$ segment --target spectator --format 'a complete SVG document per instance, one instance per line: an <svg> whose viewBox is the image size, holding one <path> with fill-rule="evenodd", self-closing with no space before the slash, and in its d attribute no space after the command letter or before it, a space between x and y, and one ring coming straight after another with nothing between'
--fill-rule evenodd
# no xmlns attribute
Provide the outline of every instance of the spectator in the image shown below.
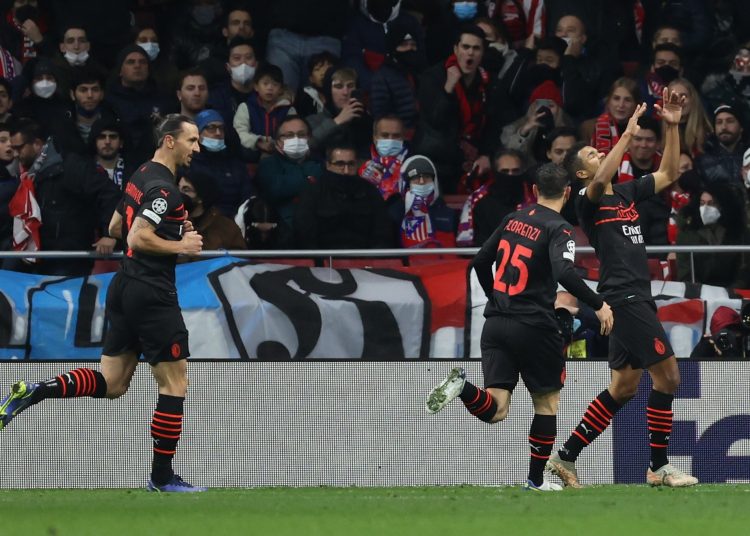
<svg viewBox="0 0 750 536"><path fill-rule="evenodd" d="M339 62L338 58L329 52L321 52L310 57L308 66L309 70L308 85L304 86L297 94L295 101L295 108L300 116L305 117L323 112L325 107L325 99L323 87L326 72L332 67Z"/></svg>
<svg viewBox="0 0 750 536"><path fill-rule="evenodd" d="M170 94L178 84L177 83L180 73L168 55L161 48L160 37L156 30L151 26L145 26L135 32L135 44L143 48L150 60L151 73L159 93L165 95Z"/></svg>
<svg viewBox="0 0 750 536"><path fill-rule="evenodd" d="M16 1L10 2L9 8L0 22L0 41L13 58L17 58L22 64L26 64L30 59L43 55L50 56L54 49L54 44L51 39L46 36L49 25L46 17L38 10L38 0L27 0L26 2ZM10 75L5 78L12 78Z"/></svg>
<svg viewBox="0 0 750 536"><path fill-rule="evenodd" d="M87 67L82 67L74 70L70 93L73 103L73 109L66 112L65 119L50 126L50 131L63 154L76 153L80 155L92 155L92 144L89 144L90 134L93 123L100 118L105 118L109 123L118 120L110 106L104 103L104 93L102 80L99 72Z"/></svg>
<svg viewBox="0 0 750 536"><path fill-rule="evenodd" d="M225 125L227 144L233 152L239 152L240 146L239 136L233 126L234 117L240 104L246 101L253 90L253 81L258 63L256 58L255 49L251 42L240 37L235 37L228 45L229 52L226 69L230 76L228 81L222 82L217 86L211 88L209 92L208 107L217 111L221 114Z"/></svg>
<svg viewBox="0 0 750 536"><path fill-rule="evenodd" d="M14 167L15 155L11 140L11 132L10 127L6 124L0 122L0 251L7 251L11 250L13 229L13 218L10 216L8 204L16 192L19 183L17 174L11 172L8 168L9 166ZM0 261L0 265L4 264Z"/></svg>
<svg viewBox="0 0 750 536"><path fill-rule="evenodd" d="M543 38L545 33L544 27L546 16L545 4L544 0L529 0L522 2L511 0L497 0L487 3L487 16L495 19L507 29L509 43L514 49L523 45L525 41L531 37Z"/></svg>
<svg viewBox="0 0 750 536"><path fill-rule="evenodd" d="M474 244L479 245L483 244L492 234L506 215L534 202L531 181L527 173L528 165L522 153L512 149L504 149L499 152L494 160L494 178L486 185L484 195L477 196L472 215L474 235Z"/></svg>
<svg viewBox="0 0 750 536"><path fill-rule="evenodd" d="M253 250L293 249L293 238L291 228L285 224L269 204L262 198L254 195L241 205L235 218L235 223L240 227L248 249Z"/></svg>
<svg viewBox="0 0 750 536"><path fill-rule="evenodd" d="M405 161L403 167L403 175L407 186L402 202L398 203L400 228L400 245L406 248L455 247L456 229L455 213L440 196L439 185L436 168L429 159L420 155L415 155Z"/></svg>
<svg viewBox="0 0 750 536"><path fill-rule="evenodd" d="M534 163L544 158L546 137L554 128L566 126L572 128L573 122L562 108L562 97L559 89L552 81L548 80L533 90L529 100L529 108L526 116L522 117L502 129L501 140L504 147L520 150L529 162Z"/></svg>
<svg viewBox="0 0 750 536"><path fill-rule="evenodd" d="M546 154L547 161L561 166L567 153L577 141L577 134L574 128L570 127L559 127L552 130L546 138Z"/></svg>
<svg viewBox="0 0 750 536"><path fill-rule="evenodd" d="M131 44L122 49L118 55L115 70L117 77L111 80L105 93L105 102L109 104L122 122L127 132L128 144L128 156L134 161L142 162L150 158L155 147L153 136L152 116L164 110L163 101L151 76L150 60L143 48L135 44Z"/></svg>
<svg viewBox="0 0 750 536"><path fill-rule="evenodd" d="M664 44L656 46L653 50L651 64L649 70L644 76L640 83L640 93L652 113L654 109L654 104L661 104L661 100L664 88L669 85L672 81L683 75L683 58L681 49L674 45L670 44Z"/></svg>
<svg viewBox="0 0 750 536"><path fill-rule="evenodd" d="M741 45L734 55L728 68L723 67L720 72L710 74L706 77L701 86L701 92L708 106L715 108L722 104L729 104L738 111L743 122L747 121L750 116L750 45Z"/></svg>
<svg viewBox="0 0 750 536"><path fill-rule="evenodd" d="M205 109L209 95L208 86L205 75L198 69L190 69L182 74L178 81L176 94L177 98L180 103L180 114L192 119L199 113Z"/></svg>
<svg viewBox="0 0 750 536"><path fill-rule="evenodd" d="M192 171L213 177L217 192L216 207L221 213L228 217L233 218L241 202L253 194L252 183L245 164L230 152L225 141L226 131L226 125L221 115L216 110L208 109L199 113L196 117L196 124L199 130L201 151L193 157L191 167Z"/></svg>
<svg viewBox="0 0 750 536"><path fill-rule="evenodd" d="M116 241L107 236L107 229L115 209L121 197L120 189L102 173L97 171L93 162L73 154L64 159L57 151L51 137L45 142L39 125L30 121L20 124L13 130L11 140L17 151L22 173L31 173L34 179L36 199L41 210L40 242L42 251L60 250L64 251L87 250L93 247L100 253L111 253ZM93 265L93 258L77 259L45 259L38 262L36 272L48 275L84 276L89 274Z"/></svg>
<svg viewBox="0 0 750 536"><path fill-rule="evenodd" d="M64 119L67 108L67 104L58 88L58 75L51 60L45 57L40 57L26 64L25 70L31 73L30 80L31 94L23 99L14 106L14 114L18 117L24 117L32 119L41 125L45 131L49 131L51 127Z"/></svg>
<svg viewBox="0 0 750 536"><path fill-rule="evenodd" d="M677 245L738 245L750 243L743 207L735 191L727 184L718 183L707 186L700 191L681 212L678 224ZM726 254L696 254L693 261L695 281L723 287L746 288L750 278L747 262L747 255L742 253L730 253ZM682 281L691 281L691 264L689 254L677 254L678 278Z"/></svg>
<svg viewBox="0 0 750 536"><path fill-rule="evenodd" d="M389 115L396 115L401 119L407 128L413 131L416 125L418 114L418 107L416 90L417 78L422 71L424 63L424 53L415 37L410 32L406 26L394 23L386 37L386 54L384 64L372 75L371 98L371 108L373 117L377 118Z"/></svg>
<svg viewBox="0 0 750 536"><path fill-rule="evenodd" d="M284 95L284 87L283 74L280 68L274 65L265 63L256 72L253 84L254 90L245 101L238 106L233 122L234 127L238 134L242 145L246 149L259 152L264 156L270 154L274 151L274 141L275 133L278 123L289 114L296 114L289 99Z"/></svg>
<svg viewBox="0 0 750 536"><path fill-rule="evenodd" d="M298 116L290 115L281 121L277 129L275 151L270 157L261 160L256 179L257 185L264 199L278 216L285 229L292 229L295 211L300 195L308 184L316 182L324 172L320 163L310 158L309 141L311 137L311 128L305 120Z"/></svg>
<svg viewBox="0 0 750 536"><path fill-rule="evenodd" d="M499 79L503 79L518 55L518 54L508 43L509 36L507 34L505 27L499 27L491 18L478 17L474 22L484 33L486 43L482 66L489 72L492 80Z"/></svg>
<svg viewBox="0 0 750 536"><path fill-rule="evenodd" d="M484 15L476 0L450 0L446 2L441 2L442 6L438 8L440 12L435 21L427 27L426 42L426 49L429 65L443 61L454 51L451 47L459 38L463 27L471 23L478 16Z"/></svg>
<svg viewBox="0 0 750 536"><path fill-rule="evenodd" d="M596 120L590 144L598 151L603 152L606 156L619 140L620 134L626 126L627 122L634 112L636 107L641 101L641 95L637 82L631 78L621 77L613 83L605 100L605 111Z"/></svg>
<svg viewBox="0 0 750 536"><path fill-rule="evenodd" d="M402 166L408 153L408 149L404 147L404 124L397 116L385 116L375 121L373 131L373 143L371 147L371 158L363 163L358 172L359 176L376 186L382 197L387 202L394 196L400 198L405 185L402 179Z"/></svg>
<svg viewBox="0 0 750 536"><path fill-rule="evenodd" d="M106 174L119 189L124 191L127 181L139 163L127 163L123 155L124 141L124 131L120 123L112 118L101 118L94 122L91 128L89 143L94 149L95 159L97 170Z"/></svg>
<svg viewBox="0 0 750 536"><path fill-rule="evenodd" d="M71 88L71 83L74 76L73 70L84 67L104 73L104 68L93 60L90 55L90 43L87 36L86 30L79 24L70 24L64 31L61 36L61 40L59 45L60 55L56 57L54 61L57 74L59 88L62 95L66 95Z"/></svg>
<svg viewBox="0 0 750 536"><path fill-rule="evenodd" d="M633 136L628 150L623 157L621 164L618 170L617 182L622 183L637 179L658 169L662 157L658 152L661 132L660 123L651 117L643 115L638 121L639 133Z"/></svg>
<svg viewBox="0 0 750 536"><path fill-rule="evenodd" d="M739 112L730 105L721 105L714 110L714 121L713 128L714 132L705 143L705 152L696 159L696 167L702 175L703 180L707 185L720 182L736 183L740 176L741 161L745 148L743 137L744 131Z"/></svg>
<svg viewBox="0 0 750 536"><path fill-rule="evenodd" d="M740 315L736 310L726 306L720 306L715 309L709 324L711 335L704 335L691 352L690 358L718 358L731 359L748 358L742 345L743 337L747 336L744 332Z"/></svg>
<svg viewBox="0 0 750 536"><path fill-rule="evenodd" d="M215 205L219 194L213 177L199 172L191 172L181 176L178 182L179 189L183 196L188 216L194 228L203 238L203 250L246 250L246 244L239 228L235 222L221 213ZM201 260L199 256L181 259L187 261Z"/></svg>
<svg viewBox="0 0 750 536"><path fill-rule="evenodd" d="M679 96L684 97L682 108L680 127L681 146L690 151L691 156L695 157L702 153L707 136L712 131L712 127L704 108L699 94L691 82L683 78L677 78L668 85L669 89L676 92Z"/></svg>
<svg viewBox="0 0 750 536"><path fill-rule="evenodd" d="M388 50L388 35L394 27L398 27L402 35L409 34L416 43L416 50L424 51L424 38L422 29L417 20L410 14L401 10L402 0L361 0L360 5L360 10L352 15L348 22L348 28L342 43L342 63L356 70L359 87L366 93L370 92L373 73L377 73L385 61Z"/></svg>
<svg viewBox="0 0 750 536"><path fill-rule="evenodd" d="M414 152L428 157L435 165L445 193L455 193L461 175L475 168L478 175L483 175L490 169L489 155L496 142L485 138L485 106L489 77L481 66L484 49L484 33L477 26L468 26L461 29L459 37L454 46L454 53L443 63L426 70L420 82L419 92L420 112L418 129L414 141Z"/></svg>
<svg viewBox="0 0 750 536"><path fill-rule="evenodd" d="M391 224L382 198L374 186L357 175L356 151L354 147L343 142L333 142L327 150L326 170L317 182L311 184L302 192L294 216L294 229L298 247L302 249L369 249L393 247Z"/></svg>
<svg viewBox="0 0 750 536"><path fill-rule="evenodd" d="M353 69L332 67L326 74L324 81L325 108L323 112L314 115L307 118L312 128L312 149L317 153L323 153L331 140L347 138L354 144L359 157L366 158L369 153L372 133L372 119L367 112L360 93L357 89L357 74Z"/></svg>
<svg viewBox="0 0 750 536"><path fill-rule="evenodd" d="M669 24L664 24L656 29L653 35L651 43L651 48L664 44L671 44L677 47L683 47L683 42L681 33L678 27Z"/></svg>
<svg viewBox="0 0 750 536"><path fill-rule="evenodd" d="M189 8L181 18L177 20L174 31L172 47L172 59L178 69L183 70L196 66L204 60L208 59L216 49L221 47L221 6L219 0L189 0Z"/></svg>
<svg viewBox="0 0 750 536"><path fill-rule="evenodd" d="M251 12L245 6L237 5L227 9L223 19L221 31L223 39L210 49L211 56L200 63L200 67L204 72L210 86L216 85L224 80L227 76L224 65L229 54L229 44L236 38L251 40L255 34Z"/></svg>
<svg viewBox="0 0 750 536"><path fill-rule="evenodd" d="M0 77L0 123L8 123L13 119L12 106L13 108L12 89L11 83L5 78Z"/></svg>
<svg viewBox="0 0 750 536"><path fill-rule="evenodd" d="M284 80L294 94L299 88L310 57L315 54L326 51L337 57L341 57L341 38L345 32L350 2L346 0L317 0L313 2L306 0L276 0L271 9L271 31L268 38L267 61L282 68Z"/></svg>

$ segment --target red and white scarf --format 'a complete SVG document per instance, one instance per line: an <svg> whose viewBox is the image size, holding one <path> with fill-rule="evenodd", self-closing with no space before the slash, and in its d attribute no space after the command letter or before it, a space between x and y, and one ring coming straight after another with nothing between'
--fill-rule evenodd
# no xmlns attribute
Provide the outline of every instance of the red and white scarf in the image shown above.
<svg viewBox="0 0 750 536"><path fill-rule="evenodd" d="M41 224L41 211L36 199L33 176L27 172L23 172L20 179L19 187L9 203L9 213L13 220L13 227L12 246L14 251L38 251L41 245L39 231ZM26 258L26 262L36 262L36 258Z"/></svg>
<svg viewBox="0 0 750 536"><path fill-rule="evenodd" d="M609 113L605 112L597 118L594 131L592 135L591 144L597 151L604 152L605 154L609 153L619 140L620 136L615 120Z"/></svg>
<svg viewBox="0 0 750 536"><path fill-rule="evenodd" d="M486 98L486 91L489 84L489 75L482 67L478 67L477 74L479 78L478 89L479 98L469 99L466 90L461 81L455 86L455 92L459 105L461 124L461 139L471 142L475 142L477 137L481 134L485 122L484 105ZM453 54L446 60L445 65L446 70L453 66L459 67L457 57Z"/></svg>
<svg viewBox="0 0 750 536"><path fill-rule="evenodd" d="M374 145L371 145L371 160L365 162L360 168L358 174L372 184L377 187L384 200L388 199L393 195L403 193L405 185L400 172L402 164L406 157L408 151L405 147L397 156L380 156Z"/></svg>
<svg viewBox="0 0 750 536"><path fill-rule="evenodd" d="M401 240L403 248L426 247L435 242L435 231L431 222L429 212L429 208L435 198L435 191L426 198L414 194L408 190L405 195L405 207L407 208L401 226Z"/></svg>

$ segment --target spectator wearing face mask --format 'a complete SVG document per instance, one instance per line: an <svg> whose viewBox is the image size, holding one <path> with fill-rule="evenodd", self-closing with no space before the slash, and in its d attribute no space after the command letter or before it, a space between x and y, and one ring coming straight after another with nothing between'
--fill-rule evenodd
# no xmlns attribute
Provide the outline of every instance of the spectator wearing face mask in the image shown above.
<svg viewBox="0 0 750 536"><path fill-rule="evenodd" d="M426 51L429 65L442 61L453 52L451 45L458 39L460 29L465 25L473 22L476 17L485 15L484 6L475 0L449 0L441 9L439 19L427 27L426 40Z"/></svg>
<svg viewBox="0 0 750 536"><path fill-rule="evenodd" d="M101 73L105 73L104 67L94 60L91 55L91 45L85 27L78 23L68 25L60 35L59 52L53 59L58 75L58 83L61 95L66 95L71 87L71 82L75 77L74 71L82 68L86 68Z"/></svg>
<svg viewBox="0 0 750 536"><path fill-rule="evenodd" d="M184 70L197 65L211 56L214 50L219 49L222 45L221 33L222 19L222 9L219 0L189 0L187 9L182 17L176 23L173 36L171 56L178 70Z"/></svg>
<svg viewBox="0 0 750 536"><path fill-rule="evenodd" d="M389 34L394 27L400 27L415 41L417 50L424 50L424 38L422 28L414 16L402 9L402 0L360 0L360 10L353 14L348 23L348 30L342 42L342 63L357 70L359 87L366 93L370 93L372 76L379 71L386 59L388 52L388 44Z"/></svg>
<svg viewBox="0 0 750 536"><path fill-rule="evenodd" d="M399 212L400 246L407 248L455 247L456 218L453 209L449 208L440 195L437 171L429 158L416 154L405 161L403 167L404 182L407 186L403 196L403 201L397 205Z"/></svg>
<svg viewBox="0 0 750 536"><path fill-rule="evenodd" d="M233 156L226 146L225 137L225 124L223 119L217 111L208 109L199 113L196 117L196 123L199 130L201 150L198 154L194 154L191 166L191 170L213 177L216 185L217 197L215 204L218 211L228 217L234 217L241 202L253 194L253 186L245 164L237 157Z"/></svg>
<svg viewBox="0 0 750 536"><path fill-rule="evenodd" d="M719 66L718 72L708 75L701 85L701 92L709 109L713 109L721 104L731 104L734 108L738 109L743 116L750 118L750 46L744 45L738 48L729 65Z"/></svg>
<svg viewBox="0 0 750 536"><path fill-rule="evenodd" d="M152 75L159 92L164 95L171 94L177 84L180 72L172 61L168 54L162 51L160 35L153 26L147 25L134 30L134 43L142 48L148 54L152 69Z"/></svg>
<svg viewBox="0 0 750 536"><path fill-rule="evenodd" d="M233 219L222 214L215 205L218 195L217 187L213 176L191 170L180 177L178 181L179 190L182 195L186 210L195 230L203 237L203 250L246 250L246 244L239 228ZM200 257L181 256L177 262L187 262L200 260Z"/></svg>
<svg viewBox="0 0 750 536"><path fill-rule="evenodd" d="M279 123L276 133L274 152L267 158L261 160L256 178L256 184L262 196L279 215L280 219L287 227L292 228L294 213L299 196L309 183L313 183L319 179L323 171L321 164L310 158L309 142L311 135L311 128L303 118L290 114Z"/></svg>
<svg viewBox="0 0 750 536"><path fill-rule="evenodd" d="M728 245L742 245L750 243L750 234L747 229L744 208L741 200L733 188L725 184L717 184L703 187L698 194L692 197L689 203L681 212L678 219L677 245L709 245L713 246ZM723 253L721 254L695 254L693 260L696 282L724 287L746 288L750 280L750 268L747 261L747 255L743 253ZM678 277L679 281L691 281L691 262L689 254L677 253Z"/></svg>
<svg viewBox="0 0 750 536"><path fill-rule="evenodd" d="M376 186L381 195L386 203L395 196L399 196L403 191L404 186L401 169L409 151L404 145L404 124L397 116L385 116L375 121L373 131L373 143L371 147L371 158L363 163L358 172L359 176Z"/></svg>
<svg viewBox="0 0 750 536"><path fill-rule="evenodd" d="M640 92L650 111L654 110L654 104L662 104L661 100L664 88L669 85L672 81L683 75L683 54L681 49L674 45L668 43L666 44L658 45L653 49L651 66L640 81Z"/></svg>
<svg viewBox="0 0 750 536"><path fill-rule="evenodd" d="M58 88L58 74L51 60L45 57L40 57L26 64L24 71L28 74L30 95L24 98L14 106L14 112L17 117L23 117L32 119L41 125L45 131L53 131L52 127L65 119L68 103L61 93Z"/></svg>
<svg viewBox="0 0 750 536"><path fill-rule="evenodd" d="M383 117L389 115L394 115L400 118L408 129L414 129L418 116L417 87L418 77L421 73L425 64L424 52L420 47L419 43L406 25L394 23L386 37L386 56L385 61L378 71L373 74L372 79L370 106L374 117Z"/></svg>

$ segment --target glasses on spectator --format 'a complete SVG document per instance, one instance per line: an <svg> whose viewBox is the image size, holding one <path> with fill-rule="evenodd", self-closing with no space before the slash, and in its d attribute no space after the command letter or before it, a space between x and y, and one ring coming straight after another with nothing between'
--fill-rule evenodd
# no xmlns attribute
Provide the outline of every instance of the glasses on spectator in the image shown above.
<svg viewBox="0 0 750 536"><path fill-rule="evenodd" d="M280 133L278 137L281 141L285 140L297 138L302 139L309 139L309 134L305 131L297 131L295 132L288 132Z"/></svg>
<svg viewBox="0 0 750 536"><path fill-rule="evenodd" d="M203 129L210 133L219 133L219 132L223 133L224 131L224 125L220 123L210 123Z"/></svg>
<svg viewBox="0 0 750 536"><path fill-rule="evenodd" d="M335 161L329 161L329 165L336 168L343 170L348 168L353 170L356 166L356 161L346 161L339 160Z"/></svg>

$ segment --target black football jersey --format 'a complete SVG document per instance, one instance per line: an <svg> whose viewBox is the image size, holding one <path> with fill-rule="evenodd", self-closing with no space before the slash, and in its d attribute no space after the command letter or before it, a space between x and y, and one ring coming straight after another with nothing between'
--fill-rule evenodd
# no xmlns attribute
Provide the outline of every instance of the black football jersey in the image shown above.
<svg viewBox="0 0 750 536"><path fill-rule="evenodd" d="M131 177L126 187L121 208L123 223L123 239L125 240L135 218L142 217L156 228L155 233L162 239L180 241L187 216L182 197L175 182L175 177L169 169L160 163L149 161L140 166ZM175 273L176 255L152 255L127 248L122 265L122 273L166 290L175 290Z"/></svg>
<svg viewBox="0 0 750 536"><path fill-rule="evenodd" d="M558 212L541 205L533 205L507 215L493 234L481 248L472 263L480 283L488 297L484 316L502 315L511 316L524 323L542 326L555 326L554 305L559 280L575 295L596 309L601 308L601 299L583 283L574 271L575 245L572 226ZM494 278L491 269L495 262Z"/></svg>
<svg viewBox="0 0 750 536"><path fill-rule="evenodd" d="M646 251L636 204L655 195L655 181L652 173L625 183L613 185L613 194L604 194L598 203L592 203L586 194L586 190L582 188L576 198L576 209L581 226L595 250L600 262L600 276L598 291L610 305L652 299L650 280Z"/></svg>

